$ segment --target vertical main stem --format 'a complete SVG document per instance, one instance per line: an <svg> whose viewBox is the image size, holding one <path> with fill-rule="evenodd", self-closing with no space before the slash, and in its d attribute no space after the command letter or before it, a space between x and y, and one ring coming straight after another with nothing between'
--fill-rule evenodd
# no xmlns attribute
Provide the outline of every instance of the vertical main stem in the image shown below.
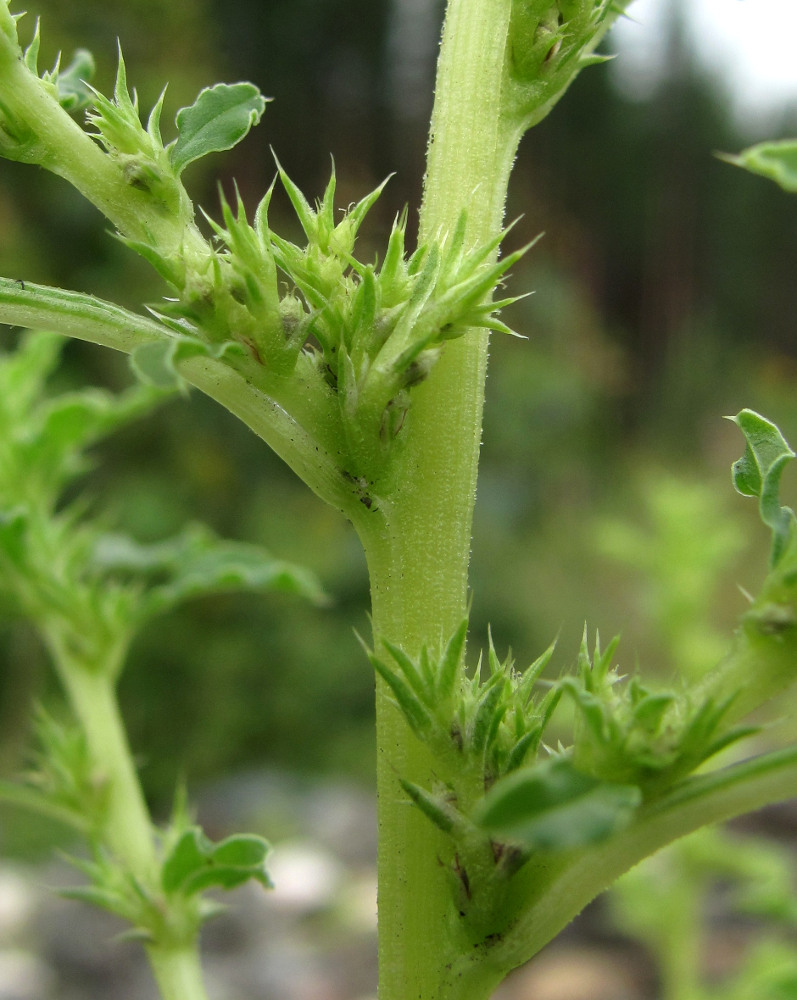
<svg viewBox="0 0 797 1000"><path fill-rule="evenodd" d="M365 547L371 580L375 638L388 638L414 654L424 645L436 646L453 632L467 611L467 580L487 356L487 337L474 330L448 346L426 383L414 391L408 439L399 459L398 485L384 511L363 513L357 525ZM492 974L445 987L446 967L461 950L455 918L449 911L448 876L438 858L445 856L435 828L405 800L398 777L427 786L433 782L432 764L425 748L416 741L380 682L377 692L378 787L380 840L379 863L380 1000L474 1000L488 996L499 978ZM520 131L502 115L501 100L510 9L508 0L449 0L439 63L420 228L421 241L432 240L455 228L462 212L467 211L467 241L472 245L486 242L500 232L509 175Z"/></svg>

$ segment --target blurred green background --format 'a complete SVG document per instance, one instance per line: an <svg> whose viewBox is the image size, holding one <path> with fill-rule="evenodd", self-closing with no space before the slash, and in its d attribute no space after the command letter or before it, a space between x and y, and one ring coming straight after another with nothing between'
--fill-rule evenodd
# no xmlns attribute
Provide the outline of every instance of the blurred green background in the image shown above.
<svg viewBox="0 0 797 1000"><path fill-rule="evenodd" d="M551 118L524 139L511 189L508 218L522 217L508 240L514 248L543 230L547 234L512 275L511 290L536 292L504 317L529 339L495 338L488 382L483 458L473 549L473 647L485 640L488 621L499 650L511 645L522 667L559 634L558 667L573 660L585 619L607 638L621 630L620 662L652 671L698 670L718 656L744 604L737 584L754 590L764 571L768 542L752 505L733 494L727 467L741 452L741 437L722 417L748 405L765 413L796 441L797 200L715 159L715 150L736 151L756 137L735 121L725 93L698 66L675 28L666 40L668 72L655 92L636 100L617 90L606 67L584 72ZM223 597L196 603L152 626L138 642L121 685L122 703L149 794L165 805L179 774L194 784L266 764L311 773L343 773L371 784L373 767L373 678L353 631L369 634L365 564L354 533L227 413L195 393L116 437L99 455L86 489L142 540L165 536L189 520L203 520L223 535L263 543L276 554L312 566L334 599L330 610L309 609L287 598ZM275 174L270 146L308 196L322 192L334 157L342 206L395 172L362 238L379 251L395 214L408 202L413 226L419 198L441 4L403 5L360 0L131 0L120 7L96 0L67 5L37 0L43 24L42 66L82 45L95 52L100 90L112 90L117 36L145 112L168 80L166 122L206 84L250 78L274 99L260 127L231 154L191 167L185 180L197 203L216 213L218 177L229 193L234 177L252 210ZM102 217L56 177L4 161L0 166L0 274L86 290L136 308L163 295L159 278L109 236ZM24 762L31 699L55 696L43 655L24 627L0 625L0 771L13 774ZM64 379L122 386L130 380L125 358L75 343L67 348ZM796 109L783 113L768 135L797 133ZM275 228L289 234L296 226L275 194Z"/></svg>

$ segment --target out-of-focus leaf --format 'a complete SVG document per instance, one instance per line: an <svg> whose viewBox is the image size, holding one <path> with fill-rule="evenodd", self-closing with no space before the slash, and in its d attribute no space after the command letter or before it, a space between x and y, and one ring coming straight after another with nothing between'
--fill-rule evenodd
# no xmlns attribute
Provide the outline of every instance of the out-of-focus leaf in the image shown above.
<svg viewBox="0 0 797 1000"><path fill-rule="evenodd" d="M788 192L797 192L797 140L767 141L750 147L737 155L721 154L720 159L743 168L750 172L773 180Z"/></svg>
<svg viewBox="0 0 797 1000"><path fill-rule="evenodd" d="M239 591L279 591L298 595L317 603L324 603L324 594L318 579L307 569L273 557L257 545L219 539L205 527L192 526L175 537L160 543L143 545L126 536L109 534L98 538L93 555L93 565L102 573L137 579L150 585L140 598L140 615L147 617L161 613L188 599L209 594Z"/></svg>
<svg viewBox="0 0 797 1000"><path fill-rule="evenodd" d="M71 62L65 69L58 72L54 79L57 90L58 100L62 107L71 113L79 111L89 106L93 99L93 93L87 83L92 80L95 70L95 63L91 52L85 49L77 49L74 54Z"/></svg>
<svg viewBox="0 0 797 1000"><path fill-rule="evenodd" d="M268 888L272 885L264 869L265 859L270 849L268 842L260 837L248 834L234 835L216 844L209 840L199 827L191 827L181 835L162 867L161 883L165 892L192 895L209 888L231 889L253 878Z"/></svg>

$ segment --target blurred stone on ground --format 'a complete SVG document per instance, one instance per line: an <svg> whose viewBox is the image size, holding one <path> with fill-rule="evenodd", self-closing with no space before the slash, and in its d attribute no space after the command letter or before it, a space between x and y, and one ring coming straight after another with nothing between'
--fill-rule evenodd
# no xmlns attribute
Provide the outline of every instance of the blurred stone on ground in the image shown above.
<svg viewBox="0 0 797 1000"><path fill-rule="evenodd" d="M639 972L631 958L618 952L612 953L592 947L573 944L551 946L542 952L532 961L514 972L494 995L493 1000L645 1000L645 995L640 991Z"/></svg>

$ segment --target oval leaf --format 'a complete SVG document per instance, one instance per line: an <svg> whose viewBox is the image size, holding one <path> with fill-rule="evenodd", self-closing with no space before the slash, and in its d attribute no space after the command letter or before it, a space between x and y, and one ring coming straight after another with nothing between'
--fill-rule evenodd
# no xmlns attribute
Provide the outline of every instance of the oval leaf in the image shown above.
<svg viewBox="0 0 797 1000"><path fill-rule="evenodd" d="M786 546L794 519L794 514L789 507L780 506L778 494L781 475L785 464L794 458L795 454L775 425L759 414L749 409L744 409L731 419L740 428L747 442L745 454L732 465L733 485L743 496L758 497L760 515L765 524L773 530L773 542L771 565L775 565Z"/></svg>
<svg viewBox="0 0 797 1000"><path fill-rule="evenodd" d="M161 873L161 883L165 892L170 893L181 890L189 879L206 868L213 850L213 845L198 827L191 827L183 833L164 862Z"/></svg>
<svg viewBox="0 0 797 1000"><path fill-rule="evenodd" d="M178 176L188 164L209 153L231 149L246 136L252 126L258 123L265 109L267 101L260 93L257 87L250 83L219 84L201 91L193 105L179 110L176 116L178 138L169 148L170 159L175 172Z"/></svg>
<svg viewBox="0 0 797 1000"><path fill-rule="evenodd" d="M518 843L530 850L564 850L596 843L629 823L642 798L638 787L603 782L578 772L568 758L558 757L512 773L496 782L477 808L474 821L493 836Z"/></svg>

